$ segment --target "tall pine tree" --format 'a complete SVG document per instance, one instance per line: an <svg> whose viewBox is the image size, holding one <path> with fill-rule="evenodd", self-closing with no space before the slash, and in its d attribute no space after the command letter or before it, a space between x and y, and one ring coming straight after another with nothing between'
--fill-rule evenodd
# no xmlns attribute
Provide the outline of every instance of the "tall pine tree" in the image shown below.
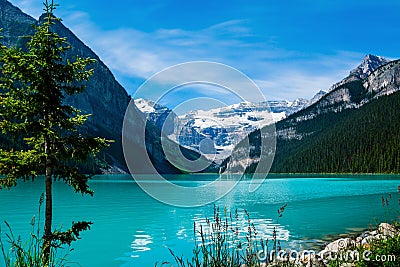
<svg viewBox="0 0 400 267"><path fill-rule="evenodd" d="M55 242L70 243L78 237L80 231L89 228L89 223L85 222L75 223L70 230L63 232L53 232L52 227L53 208L52 187L53 180L58 179L62 180L73 187L75 191L84 194L93 194L88 185L88 179L92 176L78 172L77 165L85 162L109 144L105 139L90 136L85 133L83 126L88 117L72 106L66 105L64 100L67 95L75 95L81 93L85 88L83 83L89 79L94 71L87 67L95 61L89 58L77 58L73 61L66 60L66 52L71 48L66 39L53 32L53 27L60 20L54 16L55 4L46 0L44 21L35 27L34 35L29 37L26 47L22 48L0 46L0 128L3 135L2 139L9 139L9 146L0 148L0 187L10 188L16 185L18 179L29 180L41 175L45 175L45 219L42 254L44 267L48 265L51 249Z"/></svg>

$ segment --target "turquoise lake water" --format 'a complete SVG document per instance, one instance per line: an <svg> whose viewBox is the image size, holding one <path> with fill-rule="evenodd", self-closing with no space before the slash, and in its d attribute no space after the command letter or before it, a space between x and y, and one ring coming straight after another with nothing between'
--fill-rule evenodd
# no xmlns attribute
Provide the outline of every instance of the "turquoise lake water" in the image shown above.
<svg viewBox="0 0 400 267"><path fill-rule="evenodd" d="M282 175L265 180L256 192L248 193L249 181L242 181L227 195L216 202L202 207L192 208L179 208L161 203L148 196L129 176L103 176L91 181L90 185L95 192L94 197L74 194L72 190L60 182L54 184L54 228L62 226L68 227L72 221L89 220L94 222L91 230L84 233L81 240L74 244L74 250L69 256L70 266L96 267L129 266L154 266L155 262L172 261L168 248L180 255L189 255L193 247L193 223L204 223L206 217L212 217L214 204L228 212L238 209L240 221L243 217L243 225L239 225L239 231L246 230L244 209L248 211L260 235L271 239L274 226L278 228L278 236L285 248L298 249L314 247L341 233L358 232L380 222L398 218L400 210L398 187L400 183L400 176L343 176L317 178L294 177L286 178ZM28 235L32 216L37 213L39 197L43 189L43 182L39 179L34 182L22 182L10 190L0 190L0 216L3 240L5 229L4 220L9 222L14 232L20 234L24 239ZM210 176L195 176L185 175L170 178L189 186L196 186L209 183ZM283 204L288 204L282 216L278 221L277 211ZM382 197L388 198L389 205L382 206ZM182 198L201 198L202 196L187 195ZM164 186L160 183L153 182L153 186Z"/></svg>

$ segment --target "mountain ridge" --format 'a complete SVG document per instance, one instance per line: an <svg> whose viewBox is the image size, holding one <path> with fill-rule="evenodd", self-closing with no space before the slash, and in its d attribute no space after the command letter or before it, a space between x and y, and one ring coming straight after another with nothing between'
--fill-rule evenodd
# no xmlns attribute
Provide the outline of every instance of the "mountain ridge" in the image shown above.
<svg viewBox="0 0 400 267"><path fill-rule="evenodd" d="M366 78L362 79L366 74L359 74L359 77L351 74L352 73L359 73L359 70L365 70L370 71L372 68L375 71L370 74L371 75L380 68L392 62L384 58L368 54L363 59L360 65L350 71L350 75L346 77L339 82L330 87L327 93L316 102L302 110L299 111L297 115L287 117L287 121L292 117L296 118L292 121L295 124L300 121L311 119L325 112L339 112L345 109L352 108L358 108L370 101L374 96L368 93L366 88L364 87L363 82ZM379 59L371 64L371 58ZM304 116L297 116L303 112Z"/></svg>
<svg viewBox="0 0 400 267"><path fill-rule="evenodd" d="M282 100L274 101L268 101L256 103L248 102L242 102L222 107L205 110L193 110L179 116L175 114L172 110L153 101L142 99L135 99L135 104L143 113L147 115L147 119L151 121L172 140L187 148L203 153L206 157L215 158L219 162L228 157L235 145L239 143L247 134L267 124L272 123L270 113L272 116L272 120L276 122L290 115L320 99L326 93L321 90L310 100L298 98L293 101Z"/></svg>
<svg viewBox="0 0 400 267"><path fill-rule="evenodd" d="M375 70L379 67L386 64L390 62L391 61L383 57L370 54L367 54L362 60L360 64L349 72L349 73L350 74L340 81L332 85L328 90L328 92L330 92L343 85L349 82L357 80L362 80L369 76Z"/></svg>
<svg viewBox="0 0 400 267"><path fill-rule="evenodd" d="M378 135L373 132L377 130L375 126L380 125L381 121L387 123L388 119L378 109L388 108L379 104L385 102L398 104L397 100L400 89L400 60L394 60L376 67L372 73L362 80L361 78L351 79L330 91L318 101L312 105L292 115L276 124L276 136L277 142L275 160L272 166L272 171L277 172L339 172L348 171L365 172L374 171L378 169L383 172L390 172L392 171L381 166L377 169L372 154L367 154L369 143L360 144L356 138L361 139L363 135L369 136L383 147L388 148L388 142L397 143L398 134L392 131L390 135L381 140L374 138ZM259 130L249 134L250 146L254 146L249 156L244 155L240 144L236 147L232 156L225 161L221 169L229 171L232 166L240 166L243 171L253 172L257 166L261 148L261 138ZM341 151L347 156L351 150L360 151L354 155L358 157L357 165L362 163L362 167L348 166L339 161L336 169L324 164L325 168L319 168L317 163L322 164L321 158L329 163L329 158L320 153L319 149L325 149L325 151L335 151L335 156L340 155ZM362 134L357 135L344 133L343 127L351 125L345 121L351 121L356 129ZM357 125L357 114L364 114L366 120L365 124L372 123L369 130L367 126ZM334 142L329 142L323 136L336 136L341 136ZM396 157L392 152L390 160L400 163L400 157ZM400 120L399 114L390 109L391 114L395 114L395 119ZM380 150L379 147L374 147L374 151L385 154L385 150ZM243 164L244 158L248 158L249 164ZM313 139L324 140L317 144ZM345 144L357 144L352 148ZM307 169L301 166L314 166ZM368 160L361 159L364 155ZM371 108L374 112L368 113ZM397 150L400 145L396 144ZM394 109L399 109L395 105ZM325 146L322 142L327 142ZM351 128L347 129L352 132Z"/></svg>

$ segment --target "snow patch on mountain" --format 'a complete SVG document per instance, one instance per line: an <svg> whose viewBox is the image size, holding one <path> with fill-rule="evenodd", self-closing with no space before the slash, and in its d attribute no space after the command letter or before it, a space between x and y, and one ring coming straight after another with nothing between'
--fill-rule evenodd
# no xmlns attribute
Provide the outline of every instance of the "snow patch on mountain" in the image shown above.
<svg viewBox="0 0 400 267"><path fill-rule="evenodd" d="M172 140L185 147L199 151L205 156L218 162L220 162L231 154L234 147L250 133L267 125L277 122L317 101L327 93L320 91L310 100L299 98L293 101L283 100L258 102L260 103L244 102L208 110L199 110L191 111L183 115L178 116L170 109L148 100L142 99L135 100L136 106L146 115L147 120L151 121L158 127ZM168 124L167 128L164 124ZM167 133L164 129L168 129Z"/></svg>
<svg viewBox="0 0 400 267"><path fill-rule="evenodd" d="M139 108L140 111L146 114L156 112L155 108L153 107L155 103L151 104L153 102L149 100L146 100L141 98L139 99L134 100L135 105Z"/></svg>

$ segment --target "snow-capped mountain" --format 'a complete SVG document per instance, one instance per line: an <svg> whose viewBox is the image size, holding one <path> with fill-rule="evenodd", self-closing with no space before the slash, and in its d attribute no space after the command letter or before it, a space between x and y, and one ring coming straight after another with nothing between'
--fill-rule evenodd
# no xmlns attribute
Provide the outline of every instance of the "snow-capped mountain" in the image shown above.
<svg viewBox="0 0 400 267"><path fill-rule="evenodd" d="M153 101L140 98L133 101L138 108L143 114L145 119L151 122L172 140L186 147L199 151L199 145L201 141L207 138L207 137L199 133L196 129L184 124L172 110Z"/></svg>
<svg viewBox="0 0 400 267"><path fill-rule="evenodd" d="M140 111L146 115L148 121L150 121L156 125L164 134L169 135L174 133L174 129L177 118L176 114L168 108L158 104L154 101L142 99L134 99L135 104Z"/></svg>
<svg viewBox="0 0 400 267"><path fill-rule="evenodd" d="M218 162L229 156L233 148L246 136L250 133L266 125L279 121L296 112L312 104L322 97L326 92L320 91L310 100L299 98L293 101L282 100L276 101L269 101L256 103L244 102L210 110L199 110L191 111L178 117L171 109L160 105L150 100L140 99L135 100L136 106L144 113L148 120L152 122L160 129L171 139L186 147L199 151L206 156L213 158Z"/></svg>
<svg viewBox="0 0 400 267"><path fill-rule="evenodd" d="M213 157L216 155L216 161L226 158L237 143L248 134L256 129L286 117L285 109L290 108L292 103L287 101L281 101L280 106L277 100L274 107L277 112L270 112L267 102L254 104L255 103L245 102L224 107L205 111L201 110L193 111L178 117L171 109L160 105L150 100L140 99L136 99L135 104L144 114L147 119L153 123L167 135L171 139L186 147L199 151L206 156Z"/></svg>
<svg viewBox="0 0 400 267"><path fill-rule="evenodd" d="M377 56L369 54L363 58L363 59L360 65L358 66L350 72L350 75L356 76L362 80L368 77L369 76L379 67L390 62L391 61L381 56Z"/></svg>
<svg viewBox="0 0 400 267"><path fill-rule="evenodd" d="M272 113L267 102L255 103L247 102L243 102L237 104L205 111L201 110L193 111L179 117L183 129L184 128L194 129L208 140L211 140L215 148L210 147L209 143L205 150L202 146L202 139L198 148L202 153L211 154L213 158L216 151L216 159L221 160L229 156L234 146L238 143L247 135L251 132L264 126L280 120L287 116L284 110L280 110ZM184 146L189 144L182 143L182 135L178 133L176 138Z"/></svg>
<svg viewBox="0 0 400 267"><path fill-rule="evenodd" d="M305 107L308 103L309 101L305 99L301 98L298 98L293 101L282 100L280 101L273 101L261 102L264 104L269 106L272 113L280 113L282 112L285 113L285 117L296 112L300 110Z"/></svg>

